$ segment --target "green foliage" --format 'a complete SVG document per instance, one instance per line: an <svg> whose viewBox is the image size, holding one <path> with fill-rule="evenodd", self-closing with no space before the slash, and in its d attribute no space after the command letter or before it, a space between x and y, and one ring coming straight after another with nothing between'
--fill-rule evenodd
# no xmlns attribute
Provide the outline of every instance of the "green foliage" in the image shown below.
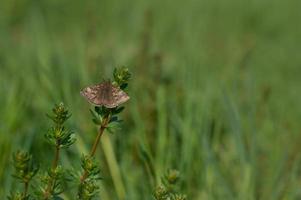
<svg viewBox="0 0 301 200"><path fill-rule="evenodd" d="M30 199L29 195L24 196L24 194L19 192L13 192L15 193L11 193L9 197L8 195L8 200L29 200Z"/></svg>
<svg viewBox="0 0 301 200"><path fill-rule="evenodd" d="M63 126L63 125L71 116L71 114L69 114L67 109L65 107L63 103L59 103L61 104L56 104L54 108L52 110L53 113L51 114L47 114L47 115L56 125L57 126Z"/></svg>
<svg viewBox="0 0 301 200"><path fill-rule="evenodd" d="M122 112L124 110L124 106L117 107L113 108L107 108L103 106L97 106L93 108L95 109L93 110L90 109L90 111L92 116L92 120L96 125L100 126L104 123L104 119L109 119L107 126L106 124L106 129L109 133L113 133L117 131L115 130L119 130L119 125L122 121L123 120L119 119L118 114Z"/></svg>
<svg viewBox="0 0 301 200"><path fill-rule="evenodd" d="M30 195L28 194L29 184L32 179L36 174L38 171L38 167L34 166L32 159L32 156L27 152L22 151L18 150L17 152L13 154L13 163L15 170L13 177L14 177L20 181L24 186L24 190L22 193L15 190L11 191L11 195L7 198L10 200L28 200L30 199Z"/></svg>
<svg viewBox="0 0 301 200"><path fill-rule="evenodd" d="M40 179L35 188L35 193L38 199L50 200L51 199L61 199L60 195L65 189L66 183L68 179L68 174L61 164L60 166L59 164L60 148L67 148L71 146L75 142L74 133L65 127L65 122L69 119L71 115L65 107L63 103L61 103L54 106L52 110L52 114L46 115L55 123L48 131L45 136L47 142L54 146L55 152L51 168L50 168L44 173L40 175Z"/></svg>
<svg viewBox="0 0 301 200"><path fill-rule="evenodd" d="M95 158L88 155L83 155L81 159L81 165L83 169L87 172L87 177L90 178L94 179L96 180L100 178L99 175L100 171L100 167L99 169L97 162L96 164Z"/></svg>
<svg viewBox="0 0 301 200"><path fill-rule="evenodd" d="M98 191L99 187L97 183L97 181L101 179L100 174L100 170L99 165L95 160L95 158L88 155L83 155L81 159L81 165L83 169L85 172L81 179L85 179L80 183L78 190L78 194L77 198L80 200L89 200L93 198L94 198Z"/></svg>
<svg viewBox="0 0 301 200"><path fill-rule="evenodd" d="M40 179L39 185L37 185L35 192L38 199L43 199L47 200L60 198L59 196L65 189L66 182L68 181L68 174L67 174L62 166L58 165L56 168L52 168L39 177Z"/></svg>
<svg viewBox="0 0 301 200"><path fill-rule="evenodd" d="M65 127L65 123L69 119L71 115L65 107L63 103L61 103L54 106L52 113L47 115L53 122L54 124L45 135L46 141L54 147L55 153L51 168L49 168L47 172L40 175L40 180L36 183L35 194L38 199L49 200L62 199L60 196L65 190L69 174L66 171L59 163L60 150L71 146L75 142L74 133ZM83 170L83 174L76 179L79 179L79 184L77 194L77 199L82 200L90 200L97 194L99 187L97 183L100 178L100 170L94 156L101 136L106 128L109 132L113 132L114 130L121 121L118 116L124 109L124 107L107 108L104 106L96 106L94 110L90 110L92 116L92 120L96 125L100 126L99 132L91 151L90 155L83 155L81 159L81 166ZM31 162L31 156L27 153L19 151L14 154L15 177L25 184L26 189L25 189L24 193L12 193L9 199L17 199L28 200L30 196L27 195L28 183L37 172L37 168L34 168ZM114 84L121 88L126 88L130 77L130 74L127 68L122 68L118 69L115 69L113 74L114 78ZM78 177L72 173L73 178Z"/></svg>
<svg viewBox="0 0 301 200"><path fill-rule="evenodd" d="M97 125L102 125L104 123L104 119L108 118L111 113L111 109L107 108L103 106L96 106L95 105L94 110L89 109L91 110L90 111L92 115L92 121Z"/></svg>
<svg viewBox="0 0 301 200"><path fill-rule="evenodd" d="M180 179L180 175L178 171L176 170L168 170L166 174L162 177L161 181L161 185L160 185L155 189L154 194L155 200L186 200L186 196L178 192L178 184Z"/></svg>
<svg viewBox="0 0 301 200"><path fill-rule="evenodd" d="M35 187L35 195L38 199L49 200L54 200L63 199L59 196L65 191L66 184L69 179L69 175L59 162L60 150L71 146L75 142L74 133L65 127L65 123L69 119L71 115L62 103L53 106L52 113L47 115L53 122L54 124L45 135L46 141L54 147L55 153L51 168L48 169L46 173L41 173L40 178ZM99 187L97 182L100 178L100 170L96 162L94 157L100 138L106 128L111 133L115 127L114 125L120 123L118 116L124 109L124 107L107 108L103 106L96 106L94 110L90 110L92 116L92 120L95 124L100 126L99 132L91 151L90 155L83 155L81 161L81 166L83 170L83 174L78 177L72 174L73 178L77 177L79 183L77 195L77 199L82 200L90 200L97 194ZM29 182L37 172L37 168L34 168L31 161L31 156L27 153L19 151L14 154L14 160L15 172L14 177L24 183L25 187L25 191L21 193L16 192L11 194L8 198L12 200L27 200L31 197L27 193ZM114 69L114 78L116 86L125 88L130 77L128 68Z"/></svg>
<svg viewBox="0 0 301 200"><path fill-rule="evenodd" d="M89 179L91 180L86 180L82 183L80 185L78 189L78 194L77 199L82 200L89 200L93 199L96 195L98 191L99 187L97 182L95 180Z"/></svg>
<svg viewBox="0 0 301 200"><path fill-rule="evenodd" d="M120 1L105 0L101 1L59 0L1 0L0 11L0 184L0 199L8 195L15 180L10 174L11 155L18 147L30 150L36 160L50 159L54 156L49 146L39 140L41 132L49 124L42 116L53 101L62 100L72 111L73 118L72 126L83 133L70 151L60 158L62 163L79 162L79 155L92 143L90 117L83 99L78 94L78 89L89 83L96 83L117 64L131 65L135 76L131 81L131 105L122 114L126 122L121 136L115 135L110 137L116 160L106 149L96 159L103 158L117 162L117 167L106 162L100 162L106 178L110 184L102 184L101 200L118 200L119 182L123 183L129 200L144 200L153 191L148 183L150 179L139 156L139 145L143 146L150 155L156 177L169 167L174 166L184 174L185 182L182 186L191 200L208 200L301 199L300 185L301 175L300 143L301 117L300 51L301 27L300 0L256 0L252 1L232 0L223 1L211 0L163 1L159 0L145 1L138 0ZM66 193L63 199L74 200L74 194ZM122 178L114 177L118 172Z"/></svg>
<svg viewBox="0 0 301 200"><path fill-rule="evenodd" d="M129 81L131 77L131 73L130 73L128 68L124 67L120 67L122 68L115 68L113 74L114 82L112 83L118 86L122 89L125 89L128 85L128 81Z"/></svg>
<svg viewBox="0 0 301 200"><path fill-rule="evenodd" d="M64 125L64 124L71 116L71 114L69 114L67 109L65 108L63 103L61 103L57 105L52 109L52 115L46 115L54 122L54 126L49 129L47 134L44 135L46 139L50 144L59 148L67 148L72 145L75 141L76 140L74 137L73 131L68 130Z"/></svg>
<svg viewBox="0 0 301 200"><path fill-rule="evenodd" d="M32 157L28 152L20 151L20 150L13 154L13 164L15 168L15 172L13 175L14 177L18 179L22 182L27 182L27 183L34 177L38 170L39 169L35 166L34 165L32 161Z"/></svg>

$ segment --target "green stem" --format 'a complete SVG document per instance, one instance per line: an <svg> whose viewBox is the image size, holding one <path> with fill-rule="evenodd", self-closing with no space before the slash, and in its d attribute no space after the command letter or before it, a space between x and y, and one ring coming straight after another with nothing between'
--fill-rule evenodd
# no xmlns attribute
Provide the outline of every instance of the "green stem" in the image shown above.
<svg viewBox="0 0 301 200"><path fill-rule="evenodd" d="M92 148L90 152L90 157L93 157L95 155L97 148L98 145L100 141L100 139L106 127L105 126L101 126L99 130L98 134L96 138Z"/></svg>
<svg viewBox="0 0 301 200"><path fill-rule="evenodd" d="M57 168L60 154L60 150L59 141L57 141L56 144L57 144L55 150L55 157L53 161L51 170L55 170ZM44 198L45 200L49 199L50 194L51 196L53 185L55 180L52 178L51 178L48 183L47 188L44 194Z"/></svg>
<svg viewBox="0 0 301 200"><path fill-rule="evenodd" d="M57 145L55 151L55 159L53 160L52 169L56 169L56 168L58 164L60 152L60 148L59 145Z"/></svg>
<svg viewBox="0 0 301 200"><path fill-rule="evenodd" d="M30 182L26 181L24 183L24 189L23 198L25 199L27 195L28 191L29 183Z"/></svg>
<svg viewBox="0 0 301 200"><path fill-rule="evenodd" d="M108 115L104 120L100 128L98 133L91 150L89 155L90 157L94 157L95 154L100 141L101 137L103 134L105 129L106 129L110 119L110 115ZM80 179L80 182L83 183L87 177L88 176L88 172L85 170L83 173L83 174Z"/></svg>

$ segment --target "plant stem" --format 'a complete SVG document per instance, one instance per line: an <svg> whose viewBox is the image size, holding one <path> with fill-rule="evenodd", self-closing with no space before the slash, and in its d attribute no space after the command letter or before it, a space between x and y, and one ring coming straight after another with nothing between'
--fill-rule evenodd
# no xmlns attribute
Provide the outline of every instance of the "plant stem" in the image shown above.
<svg viewBox="0 0 301 200"><path fill-rule="evenodd" d="M29 183L30 182L26 181L24 183L24 189L23 198L26 198L28 191Z"/></svg>
<svg viewBox="0 0 301 200"><path fill-rule="evenodd" d="M52 165L52 169L55 169L57 167L59 159L60 152L60 148L59 145L57 145L55 151L55 159L53 161Z"/></svg>
<svg viewBox="0 0 301 200"><path fill-rule="evenodd" d="M106 127L102 126L101 126L99 130L98 134L95 140L92 148L90 152L90 157L93 157L95 155L97 148L98 145L100 141L100 139Z"/></svg>
<svg viewBox="0 0 301 200"><path fill-rule="evenodd" d="M95 155L96 151L100 141L100 139L103 134L105 129L106 129L110 119L110 115L108 115L104 120L99 129L98 133L91 150L89 156L92 157ZM83 173L83 174L80 179L80 182L83 183L87 177L88 173L86 170Z"/></svg>
<svg viewBox="0 0 301 200"><path fill-rule="evenodd" d="M55 157L53 161L51 170L55 170L57 167L59 159L60 151L59 141L57 141L56 144L57 144L55 150ZM52 177L48 183L47 188L44 194L44 199L46 200L48 199L52 189L53 183L56 180L53 180Z"/></svg>

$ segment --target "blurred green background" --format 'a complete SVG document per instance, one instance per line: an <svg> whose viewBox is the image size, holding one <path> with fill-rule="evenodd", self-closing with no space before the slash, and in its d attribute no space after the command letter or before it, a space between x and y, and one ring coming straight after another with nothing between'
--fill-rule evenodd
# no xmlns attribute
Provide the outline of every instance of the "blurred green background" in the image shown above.
<svg viewBox="0 0 301 200"><path fill-rule="evenodd" d="M18 187L12 176L11 155L18 148L30 150L43 169L52 162L53 149L44 142L43 136L50 124L45 115L55 103L63 101L73 114L68 126L76 131L77 139L76 145L62 155L61 163L68 167L80 167L79 155L88 151L97 130L91 121L89 110L90 106L79 94L80 89L110 76L115 66L128 66L134 75L128 92L132 98L126 105L126 111L123 115L124 122L122 131L112 135L106 134L102 139L102 147L98 149L98 159L101 165L103 179L101 183L100 200L122 199L133 200L150 199L154 187L168 167L178 169L182 176L182 190L191 200L230 199L301 199L301 108L300 104L301 96L301 46L301 1L297 0L185 0L150 1L134 0L125 1L107 0L98 1L62 0L0 0L0 197L4 200L11 187ZM150 177L147 166L150 162L154 169L155 181ZM72 199L72 195L66 193L66 199Z"/></svg>

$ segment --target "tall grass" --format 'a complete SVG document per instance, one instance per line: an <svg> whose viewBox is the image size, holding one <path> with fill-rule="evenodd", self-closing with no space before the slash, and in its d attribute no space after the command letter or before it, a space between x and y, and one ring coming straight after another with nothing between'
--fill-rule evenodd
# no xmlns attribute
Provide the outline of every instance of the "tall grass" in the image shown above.
<svg viewBox="0 0 301 200"><path fill-rule="evenodd" d="M183 178L183 189L190 199L300 199L300 122L301 116L300 97L300 41L301 31L299 23L300 15L300 2L296 0L282 1L278 0L226 1L145 1L132 0L127 2L111 1L37 1L27 0L19 1L1 0L0 12L0 169L0 196L8 195L10 186L15 185L10 173L11 154L18 146L30 150L40 161L50 154L49 147L38 142L46 131L47 120L39 114L48 110L55 103L63 101L74 114L69 124L77 131L78 140L75 146L62 155L62 162L69 165L77 153L87 152L87 148L93 140L95 131L89 117L88 106L78 92L83 86L98 82L112 71L113 67L123 65L130 66L135 78L130 89L131 100L123 117L127 119L122 132L103 138L101 152L99 152L103 177L100 195L103 200L122 199L151 199L152 190L168 167L180 170Z"/></svg>

